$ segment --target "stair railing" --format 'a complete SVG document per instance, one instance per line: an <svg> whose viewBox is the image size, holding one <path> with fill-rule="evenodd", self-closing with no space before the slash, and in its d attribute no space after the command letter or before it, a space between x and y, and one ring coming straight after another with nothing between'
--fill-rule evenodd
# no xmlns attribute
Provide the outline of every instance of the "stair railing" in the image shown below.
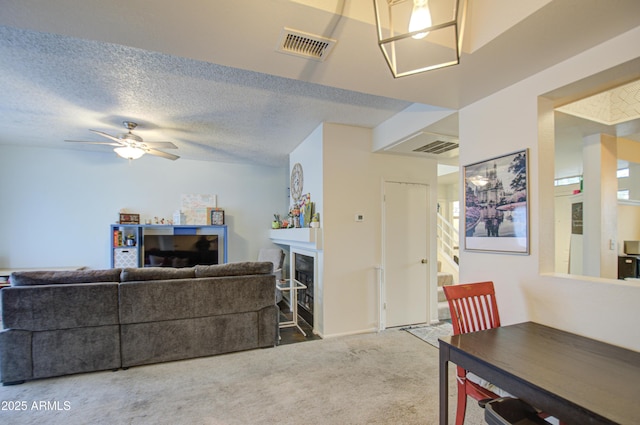
<svg viewBox="0 0 640 425"><path fill-rule="evenodd" d="M458 230L447 220L439 213L437 213L437 239L438 249L447 259L453 266L457 268L458 264L457 260L458 256L459 234Z"/></svg>

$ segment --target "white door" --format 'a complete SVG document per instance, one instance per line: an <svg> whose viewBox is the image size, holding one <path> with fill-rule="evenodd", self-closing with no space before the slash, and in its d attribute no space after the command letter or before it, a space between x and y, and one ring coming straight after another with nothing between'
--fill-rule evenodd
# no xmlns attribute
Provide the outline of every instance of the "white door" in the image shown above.
<svg viewBox="0 0 640 425"><path fill-rule="evenodd" d="M428 252L429 186L424 184L384 182L384 300L383 307L384 327L393 327L428 322L428 299L429 277Z"/></svg>

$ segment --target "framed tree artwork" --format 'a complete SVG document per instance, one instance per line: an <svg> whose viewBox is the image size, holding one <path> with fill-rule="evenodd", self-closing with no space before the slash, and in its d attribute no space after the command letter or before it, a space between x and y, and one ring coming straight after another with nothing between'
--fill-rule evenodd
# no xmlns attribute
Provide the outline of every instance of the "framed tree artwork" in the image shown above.
<svg viewBox="0 0 640 425"><path fill-rule="evenodd" d="M464 188L465 192L464 207L464 249L470 251L483 251L522 254L529 254L529 207L528 184L528 149L526 149L487 160L464 166Z"/></svg>

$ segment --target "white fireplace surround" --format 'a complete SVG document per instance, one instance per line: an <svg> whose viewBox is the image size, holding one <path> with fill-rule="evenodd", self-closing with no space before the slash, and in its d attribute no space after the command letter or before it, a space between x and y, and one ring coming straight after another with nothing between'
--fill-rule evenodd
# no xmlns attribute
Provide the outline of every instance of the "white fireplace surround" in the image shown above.
<svg viewBox="0 0 640 425"><path fill-rule="evenodd" d="M322 289L322 277L320 259L318 254L322 249L322 228L294 228L290 229L274 229L270 231L270 238L273 243L289 247L289 277L295 276L295 255L304 255L313 258L314 266L314 305L313 307L315 323L311 324L314 330L314 333L319 334L318 329L319 324L317 320L322 320L318 314L321 310L318 304L320 299L318 291Z"/></svg>
<svg viewBox="0 0 640 425"><path fill-rule="evenodd" d="M281 245L286 245L292 247L297 247L315 251L322 250L322 228L288 228L286 229L272 229L270 232L270 239L275 243Z"/></svg>

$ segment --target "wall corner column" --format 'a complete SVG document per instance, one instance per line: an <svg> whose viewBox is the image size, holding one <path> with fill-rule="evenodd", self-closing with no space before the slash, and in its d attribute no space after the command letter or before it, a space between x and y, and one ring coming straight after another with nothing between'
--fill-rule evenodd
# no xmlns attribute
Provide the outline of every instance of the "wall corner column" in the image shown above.
<svg viewBox="0 0 640 425"><path fill-rule="evenodd" d="M583 148L584 236L583 264L585 275L613 279L617 279L617 153L617 144L615 136L598 134L584 137Z"/></svg>

